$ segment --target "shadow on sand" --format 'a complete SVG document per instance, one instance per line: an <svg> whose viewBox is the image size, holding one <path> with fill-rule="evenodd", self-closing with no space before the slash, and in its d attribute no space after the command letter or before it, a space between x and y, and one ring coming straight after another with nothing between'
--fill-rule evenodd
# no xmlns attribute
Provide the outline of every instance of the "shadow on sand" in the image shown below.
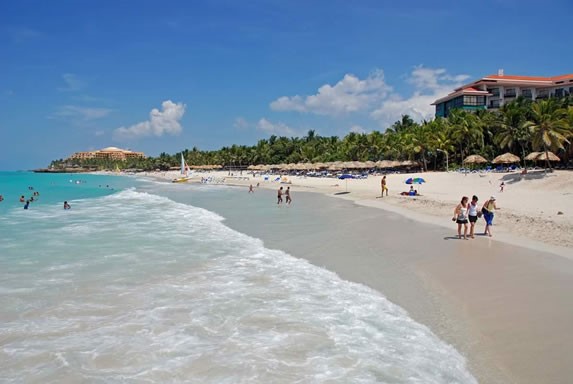
<svg viewBox="0 0 573 384"><path fill-rule="evenodd" d="M502 177L502 180L507 184L513 184L524 180L528 180L541 179L545 177L551 177L556 175L551 173L544 170L536 170L534 171L530 171L526 174L516 173L507 174Z"/></svg>

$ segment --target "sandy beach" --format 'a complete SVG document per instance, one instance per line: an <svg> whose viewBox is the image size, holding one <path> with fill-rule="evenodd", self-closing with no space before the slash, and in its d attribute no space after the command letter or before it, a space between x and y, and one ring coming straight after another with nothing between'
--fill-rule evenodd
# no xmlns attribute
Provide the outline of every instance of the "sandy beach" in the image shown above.
<svg viewBox="0 0 573 384"><path fill-rule="evenodd" d="M283 250L333 271L345 279L361 283L381 292L394 302L406 309L415 320L427 325L441 338L454 346L468 358L469 368L481 383L568 383L573 373L568 355L573 343L569 328L573 321L573 302L570 297L573 286L573 264L572 213L573 173L555 172L544 177L534 176L514 180L515 174L466 175L452 173L388 174L389 197L380 198L380 177L370 177L365 180L344 180L289 176L287 185L246 174L230 177L224 171L193 175L195 180L210 176L212 182L242 186L246 190L250 183L271 191L255 191L274 205L275 191L280 185L292 187L294 201L292 209L329 215L318 228L305 226L305 216L297 216L297 225L269 219L252 211L236 217L227 217L227 224L243 232L263 239L266 245ZM469 241L457 240L451 218L453 209L461 195L478 195L481 200L495 193L501 209L496 214L493 238L481 236ZM413 198L398 195L409 188L403 181L409 176L422 176L428 182L418 187L422 196ZM165 180L173 178L176 172L153 175ZM324 199L322 194L353 201ZM498 192L501 179L506 183L504 192ZM479 220L478 231L483 231L483 220ZM313 248L308 244L321 244Z"/></svg>
<svg viewBox="0 0 573 384"><path fill-rule="evenodd" d="M334 178L324 178L297 176L282 176L288 183L265 181L262 175L254 176L245 172L230 177L228 172L215 172L195 173L192 178L192 182L198 182L204 177L229 185L246 186L259 183L261 188L278 189L282 184L285 188L289 185L294 194L299 191L314 192L350 200L362 205L390 210L423 221L455 229L450 220L454 209L463 196L478 195L480 207L492 195L496 196L497 204L500 209L495 215L492 239L553 252L565 256L573 257L573 178L573 172L563 171L556 171L546 174L542 171L529 172L526 176L516 173L473 173L463 174L452 172L436 172L387 175L388 195L380 199L380 184L381 176L371 176L366 179L341 180ZM399 192L408 191L410 187L403 182L410 177L423 177L427 183L414 186L421 195L415 197L401 196ZM153 173L154 177L170 180L178 176L178 172ZM476 226L477 233L483 233L484 221L480 219ZM270 175L269 180L275 180L280 175ZM501 181L505 184L504 191L500 192Z"/></svg>

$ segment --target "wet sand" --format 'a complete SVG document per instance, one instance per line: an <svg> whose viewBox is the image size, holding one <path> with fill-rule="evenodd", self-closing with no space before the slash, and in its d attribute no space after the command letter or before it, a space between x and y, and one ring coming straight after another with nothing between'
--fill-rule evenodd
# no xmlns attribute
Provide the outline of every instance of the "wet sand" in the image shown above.
<svg viewBox="0 0 573 384"><path fill-rule="evenodd" d="M280 249L335 272L344 279L364 284L378 291L408 311L415 320L429 326L438 336L458 349L468 360L468 367L481 383L569 383L573 377L573 359L570 354L573 338L570 328L573 323L573 260L530 248L524 248L482 237L466 241L456 239L454 225L449 229L409 218L394 212L360 206L352 202L317 194L293 192L294 204L290 207L276 208L274 192L258 189L254 195L248 195L244 189L238 189L236 198L210 205L194 199L193 204L215 211L225 217L227 225L249 235L263 239L267 247ZM245 210L226 209L226 203L230 207L240 204ZM268 202L268 207L260 210L260 198Z"/></svg>

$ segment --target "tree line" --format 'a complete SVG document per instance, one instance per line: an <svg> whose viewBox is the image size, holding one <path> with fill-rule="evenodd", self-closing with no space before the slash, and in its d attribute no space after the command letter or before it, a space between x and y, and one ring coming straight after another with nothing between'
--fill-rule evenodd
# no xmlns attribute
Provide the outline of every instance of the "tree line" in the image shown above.
<svg viewBox="0 0 573 384"><path fill-rule="evenodd" d="M478 154L490 160L503 153L510 152L522 158L532 151L553 152L560 157L562 162L567 163L573 158L573 97L558 99L554 98L536 101L520 98L503 106L498 110L480 110L472 113L461 109L452 110L447 118L436 118L430 121L416 122L408 115L403 116L383 132L375 131L363 134L352 132L342 138L335 136L320 136L312 129L303 137L288 137L272 135L267 139L261 139L254 146L238 145L227 146L217 150L200 150L195 147L173 154L162 153L156 157L115 161L99 159L75 160L56 160L51 163L52 167L77 166L111 170L115 169L164 170L179 166L181 153L189 165L221 165L225 167L245 167L249 165L309 162L398 160L410 160L418 162L424 170L445 170L447 158L452 167L460 166L464 158L471 154Z"/></svg>

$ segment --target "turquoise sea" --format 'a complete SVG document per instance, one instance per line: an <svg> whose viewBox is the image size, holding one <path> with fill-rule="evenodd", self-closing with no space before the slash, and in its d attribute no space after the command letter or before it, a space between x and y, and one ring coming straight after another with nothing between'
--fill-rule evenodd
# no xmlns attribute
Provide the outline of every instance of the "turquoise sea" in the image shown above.
<svg viewBox="0 0 573 384"><path fill-rule="evenodd" d="M0 204L0 380L4 383L166 383L476 383L460 354L379 293L361 285L341 280L337 275L281 251L266 248L262 241L226 226L224 214L230 210L257 210L271 221L278 210L264 199L248 199L247 194L234 188L211 185L180 185L117 176L15 173L0 173L0 192L5 198ZM26 211L17 199L31 196L34 190L41 193ZM73 206L69 211L62 208L65 199ZM219 207L218 214L202 207ZM295 213L296 205L282 214Z"/></svg>

